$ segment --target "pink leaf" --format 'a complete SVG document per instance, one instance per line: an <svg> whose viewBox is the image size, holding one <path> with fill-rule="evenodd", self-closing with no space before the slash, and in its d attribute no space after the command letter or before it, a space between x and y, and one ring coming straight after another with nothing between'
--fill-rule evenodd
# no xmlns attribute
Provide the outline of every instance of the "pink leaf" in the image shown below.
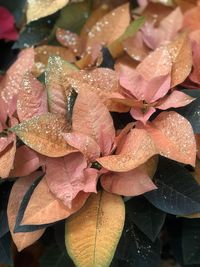
<svg viewBox="0 0 200 267"><path fill-rule="evenodd" d="M136 120L140 121L144 124L146 124L146 123L154 112L156 111L156 109L152 107L148 107L146 112L144 112L139 108L132 108L130 112L133 118Z"/></svg>
<svg viewBox="0 0 200 267"><path fill-rule="evenodd" d="M63 205L60 200L55 197L50 191L45 178L43 178L38 185L31 196L30 200L25 211L24 216L22 221L22 225L25 224L37 225L53 223L54 222L65 219L78 210L83 206L89 195L88 193L80 192L77 196L72 203L72 208L70 209Z"/></svg>
<svg viewBox="0 0 200 267"><path fill-rule="evenodd" d="M4 151L0 153L0 177L2 178L6 178L8 177L11 170L13 166L16 150L16 141L14 141L14 142L8 145Z"/></svg>
<svg viewBox="0 0 200 267"><path fill-rule="evenodd" d="M143 167L139 167L129 172L117 173L112 173L104 175L101 179L101 183L104 189L109 192L116 194L127 196L137 196L149 191L154 190L157 188L149 176L146 172Z"/></svg>
<svg viewBox="0 0 200 267"><path fill-rule="evenodd" d="M195 83L200 84L200 64L199 66L200 58L200 44L199 44L195 41L192 42L193 58L193 68L192 72L189 77L191 81Z"/></svg>
<svg viewBox="0 0 200 267"><path fill-rule="evenodd" d="M89 178L89 185L86 180L84 174L84 170L87 166L87 163L84 157L81 153L74 153L67 156L60 158L55 159L47 158L47 162L46 164L47 168L46 173L46 180L49 187L52 193L59 199L69 208L71 208L72 202L80 191L88 192L88 187L91 192L96 192L96 178L92 182Z"/></svg>
<svg viewBox="0 0 200 267"><path fill-rule="evenodd" d="M20 122L27 120L33 117L34 116L43 114L48 112L47 101L47 96L45 90L43 86L32 74L28 72L25 75L22 82L21 90L19 91L17 105L17 112Z"/></svg>
<svg viewBox="0 0 200 267"><path fill-rule="evenodd" d="M120 146L120 151L117 150L117 155L113 155L100 158L96 160L106 169L111 171L120 172L126 172L132 170L136 168L147 161L150 158L154 155L157 154L157 150L151 137L147 132L146 130L142 129L133 129L127 136L122 148Z"/></svg>
<svg viewBox="0 0 200 267"><path fill-rule="evenodd" d="M27 48L29 49L24 49L19 55L17 60L15 62L8 70L6 74L0 84L0 98L2 102L3 100L6 109L6 113L9 115L13 115L13 110L16 110L16 103L14 107L9 105L12 104L15 97L18 93L21 87L21 85L24 75L27 71L31 71L32 68L34 64L34 49L32 48Z"/></svg>
<svg viewBox="0 0 200 267"><path fill-rule="evenodd" d="M82 153L83 153L85 157L92 161L93 160L94 160L100 156L100 149L99 145L95 142L96 141L89 136L81 133L71 132L73 133L63 133L63 136L69 145L77 149Z"/></svg>
<svg viewBox="0 0 200 267"><path fill-rule="evenodd" d="M24 145L17 149L14 162L14 169L11 171L10 176L17 177L26 176L37 170L40 166L40 161L38 156L36 152L35 152L26 146Z"/></svg>
<svg viewBox="0 0 200 267"><path fill-rule="evenodd" d="M163 100L162 98L161 102L155 107L162 110L166 110L170 108L176 108L185 106L189 104L196 99L189 96L190 95L184 94L184 93L180 91L175 90L168 96L166 96Z"/></svg>
<svg viewBox="0 0 200 267"><path fill-rule="evenodd" d="M73 131L82 133L91 137L100 145L102 145L100 141L102 133L106 136L110 136L114 143L115 134L115 130L113 124L112 118L109 112L105 106L101 101L96 94L91 91L84 89L79 91L74 107L73 111L72 124Z"/></svg>
<svg viewBox="0 0 200 267"><path fill-rule="evenodd" d="M1 24L0 33L0 39L12 40L13 41L17 40L18 36L18 33L16 29L14 24L15 24L13 15L7 9L3 7L0 7L0 26Z"/></svg>
<svg viewBox="0 0 200 267"><path fill-rule="evenodd" d="M154 23L150 22L145 23L144 27L142 28L143 38L147 46L154 50L155 49L161 45L173 39L181 28L182 28L183 20L183 16L179 7L177 7L177 8L161 21L159 26L158 28L154 27Z"/></svg>
<svg viewBox="0 0 200 267"><path fill-rule="evenodd" d="M165 46L161 46L163 47L158 48L153 52L148 55L137 67L136 69L140 75L141 74L146 80L150 80L152 79L160 76L164 76L170 74L172 66L172 62L170 54L168 48Z"/></svg>
<svg viewBox="0 0 200 267"><path fill-rule="evenodd" d="M196 144L194 134L191 126L189 122L183 117L175 112L171 111L169 112L163 112L159 115L156 118L152 123L148 123L145 128L147 130L154 142L160 155L164 156L173 160L194 166L195 166L196 154Z"/></svg>
<svg viewBox="0 0 200 267"><path fill-rule="evenodd" d="M15 134L10 134L6 137L1 137L0 140L0 153L12 142L15 140Z"/></svg>

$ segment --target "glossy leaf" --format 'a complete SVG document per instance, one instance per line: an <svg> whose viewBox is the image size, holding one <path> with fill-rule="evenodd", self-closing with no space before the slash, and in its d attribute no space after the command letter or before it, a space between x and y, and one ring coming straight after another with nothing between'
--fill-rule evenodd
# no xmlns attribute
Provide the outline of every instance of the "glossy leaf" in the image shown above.
<svg viewBox="0 0 200 267"><path fill-rule="evenodd" d="M50 15L54 13L65 6L69 1L67 0L60 0L52 1L44 0L46 1L34 0L28 0L28 6L26 16L27 14L27 23L28 23L32 21L37 20L40 18Z"/></svg>
<svg viewBox="0 0 200 267"><path fill-rule="evenodd" d="M123 229L125 214L124 204L120 196L110 194L103 191L96 194L98 195L92 194L82 209L66 221L66 226L65 239L67 251L77 266L100 266L103 265L108 267L113 257L117 245ZM84 245L87 241L87 246Z"/></svg>
<svg viewBox="0 0 200 267"><path fill-rule="evenodd" d="M8 218L9 226L13 241L17 247L18 251L20 251L32 244L41 237L44 232L42 229L34 232L22 233L15 233L13 232L19 208L22 200L26 192L33 182L35 178L35 175L33 175L29 177L20 178L17 180L12 188L9 199L7 212L8 214Z"/></svg>
<svg viewBox="0 0 200 267"><path fill-rule="evenodd" d="M38 116L36 116L31 119L20 124L16 126L11 129L25 144L34 150L44 155L52 157L60 157L71 153L74 149L70 147L64 139L61 134L63 132L67 132L70 130L68 125L64 116L57 114L48 113Z"/></svg>

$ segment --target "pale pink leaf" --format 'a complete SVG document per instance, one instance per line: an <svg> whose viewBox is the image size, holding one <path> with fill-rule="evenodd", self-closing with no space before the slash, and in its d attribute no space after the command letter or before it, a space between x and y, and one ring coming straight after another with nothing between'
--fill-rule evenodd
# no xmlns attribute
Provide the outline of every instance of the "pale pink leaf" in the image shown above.
<svg viewBox="0 0 200 267"><path fill-rule="evenodd" d="M137 67L136 69L140 75L141 74L146 80L150 80L156 77L161 76L168 75L171 71L172 66L172 62L170 54L167 47L166 46L162 46L162 47L157 48L154 52L150 53Z"/></svg>
<svg viewBox="0 0 200 267"><path fill-rule="evenodd" d="M144 124L146 124L146 123L154 112L156 111L156 109L152 107L147 108L147 111L143 112L140 108L132 108L130 112L130 113L134 119L140 121Z"/></svg>
<svg viewBox="0 0 200 267"><path fill-rule="evenodd" d="M161 100L159 104L155 107L162 110L166 110L170 108L176 108L185 106L189 104L196 99L194 98L193 98L186 94L180 91L176 90L175 90L168 96L167 96Z"/></svg>
<svg viewBox="0 0 200 267"><path fill-rule="evenodd" d="M118 155L118 150L116 151L117 155L113 155L100 158L96 160L106 169L111 171L120 172L126 172L132 170L136 168L147 161L150 158L154 155L157 154L157 150L151 137L147 132L146 130L142 129L133 129L127 136L126 140L124 141L123 146L120 150Z"/></svg>
<svg viewBox="0 0 200 267"><path fill-rule="evenodd" d="M11 232L12 238L18 250L19 251L20 251L29 246L39 239L43 234L45 230L46 229L37 230L37 231L18 233L14 233L14 227L15 225L18 212L21 202L25 194L34 181L36 177L36 175L35 174L30 176L17 179L12 188L9 198L7 210L9 227Z"/></svg>
<svg viewBox="0 0 200 267"><path fill-rule="evenodd" d="M29 72L27 72L24 77L22 83L21 90L19 91L17 105L17 112L20 122L27 120L33 117L34 116L43 114L48 112L47 101L47 97L46 92L42 84Z"/></svg>
<svg viewBox="0 0 200 267"><path fill-rule="evenodd" d="M87 166L87 163L84 157L81 153L73 153L64 157L55 159L47 158L46 164L46 168L47 168L45 177L48 185L52 193L59 199L69 208L73 207L72 206L72 202L78 194L79 192L84 191L88 192L88 185L90 188L91 192L96 192L96 179L87 184L87 180L84 175L84 170Z"/></svg>
<svg viewBox="0 0 200 267"><path fill-rule="evenodd" d="M166 17L161 21L159 27L155 27L153 22L146 22L144 26L142 27L143 39L147 46L154 50L155 49L161 45L173 39L182 27L183 21L183 16L181 11L179 7L178 7L174 10Z"/></svg>
<svg viewBox="0 0 200 267"><path fill-rule="evenodd" d="M149 191L154 190L157 188L149 176L145 171L144 168L139 167L129 172L117 173L112 173L103 175L101 179L101 183L104 189L109 192L116 194L127 196L137 196Z"/></svg>
<svg viewBox="0 0 200 267"><path fill-rule="evenodd" d="M100 148L99 146L94 139L87 135L81 133L75 132L71 132L73 133L63 133L63 136L69 145L75 148L85 155L84 156L90 160L94 160L100 156Z"/></svg>
<svg viewBox="0 0 200 267"><path fill-rule="evenodd" d="M10 176L17 177L27 176L28 175L37 170L40 166L40 161L39 157L36 152L35 152L26 146L24 145L17 149L15 157L13 170L11 171Z"/></svg>
<svg viewBox="0 0 200 267"><path fill-rule="evenodd" d="M100 145L100 141L102 133L106 136L110 136L114 143L115 131L111 115L106 107L95 93L91 91L84 89L79 91L74 107L73 111L72 124L73 131L82 133L91 137Z"/></svg>
<svg viewBox="0 0 200 267"><path fill-rule="evenodd" d="M195 166L196 154L196 144L194 134L191 126L188 120L177 113L172 111L168 112L163 112L159 115L156 118L153 122L146 125L145 129L147 130L154 142L160 155L164 156L173 160L194 166Z"/></svg>

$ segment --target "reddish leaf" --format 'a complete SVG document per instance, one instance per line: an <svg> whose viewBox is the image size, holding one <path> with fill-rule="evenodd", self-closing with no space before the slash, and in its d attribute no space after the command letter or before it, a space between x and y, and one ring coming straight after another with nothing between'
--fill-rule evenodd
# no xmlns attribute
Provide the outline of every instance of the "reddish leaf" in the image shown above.
<svg viewBox="0 0 200 267"><path fill-rule="evenodd" d="M48 109L47 104L47 96L43 86L31 73L26 73L23 79L21 90L19 91L17 105L17 112L19 120L22 121L32 118L34 116L39 115L45 113L47 113Z"/></svg>
<svg viewBox="0 0 200 267"><path fill-rule="evenodd" d="M40 166L40 161L38 156L34 151L23 145L17 149L14 162L14 167L10 174L11 177L19 177L26 176L37 170Z"/></svg>
<svg viewBox="0 0 200 267"><path fill-rule="evenodd" d="M69 145L75 148L81 152L87 158L92 161L93 160L94 160L100 156L100 149L99 145L95 142L96 141L89 136L81 133L72 132L74 133L71 133L63 134L64 139L66 140Z"/></svg>
<svg viewBox="0 0 200 267"><path fill-rule="evenodd" d="M47 168L45 177L48 185L52 193L59 199L69 208L71 208L73 204L73 200L77 197L78 193L82 191L86 193L91 192L96 192L97 174L92 181L90 178L90 176L88 177L84 175L84 171L87 167L87 163L84 157L81 153L73 153L69 155L62 158L55 159L49 158L47 159L46 164Z"/></svg>
<svg viewBox="0 0 200 267"><path fill-rule="evenodd" d="M101 146L100 138L101 140L102 131L105 136L110 136L114 143L115 132L112 119L110 114L105 105L101 102L96 94L91 91L85 90L79 90L78 96L74 105L72 123L72 127L74 131L82 133L91 137ZM92 101L87 101L90 99Z"/></svg>
<svg viewBox="0 0 200 267"><path fill-rule="evenodd" d="M175 112L171 111L172 112L163 112L158 116L156 118L153 122L148 124L146 127L146 129L151 136L156 146L158 151L161 155L174 160L185 164L189 164L195 167L196 153L196 144L194 134L191 126L189 122L182 116Z"/></svg>
<svg viewBox="0 0 200 267"><path fill-rule="evenodd" d="M43 155L51 157L60 157L69 154L75 150L67 144L62 135L62 134L70 131L70 127L67 123L65 116L59 114L55 114L47 113L48 114L43 114L39 116L36 116L31 119L27 121L22 122L21 124L17 125L11 129L26 145Z"/></svg>
<svg viewBox="0 0 200 267"><path fill-rule="evenodd" d="M192 42L193 58L193 68L192 72L189 77L191 81L195 83L200 84L200 69L199 65L200 59L200 43L198 43L194 41ZM200 33L199 31L198 33Z"/></svg>
<svg viewBox="0 0 200 267"><path fill-rule="evenodd" d="M18 250L19 251L20 251L29 246L39 239L43 234L45 230L46 229L43 229L31 232L19 233L15 233L13 232L19 208L22 200L26 192L29 188L33 182L36 176L35 174L27 177L20 178L15 182L12 188L9 198L7 210L9 227L11 232L12 238Z"/></svg>
<svg viewBox="0 0 200 267"><path fill-rule="evenodd" d="M184 22L183 26L184 28L188 28L191 32L192 31L200 29L200 6L197 6L193 8L188 10L184 15Z"/></svg>
<svg viewBox="0 0 200 267"><path fill-rule="evenodd" d="M24 216L22 221L22 225L25 224L37 225L53 223L54 222L65 219L78 210L83 206L89 195L90 194L82 192L78 194L78 195L74 200L72 204L72 208L70 209L65 206L51 193L47 184L46 179L42 179L34 191L32 195L25 211Z"/></svg>
<svg viewBox="0 0 200 267"><path fill-rule="evenodd" d="M6 178L8 177L11 170L12 169L15 156L16 148L16 143L14 140L14 142L8 145L6 149L2 152L0 154L0 177L2 178Z"/></svg>
<svg viewBox="0 0 200 267"><path fill-rule="evenodd" d="M132 108L130 112L130 113L134 119L140 121L144 124L146 124L146 123L154 112L156 111L156 109L152 107L150 107L146 109L144 113L142 110L143 109L137 108Z"/></svg>
<svg viewBox="0 0 200 267"><path fill-rule="evenodd" d="M0 39L12 40L13 41L17 40L18 36L18 33L15 27L14 17L13 16L6 8L2 7L0 7L0 23L1 27L0 34Z"/></svg>

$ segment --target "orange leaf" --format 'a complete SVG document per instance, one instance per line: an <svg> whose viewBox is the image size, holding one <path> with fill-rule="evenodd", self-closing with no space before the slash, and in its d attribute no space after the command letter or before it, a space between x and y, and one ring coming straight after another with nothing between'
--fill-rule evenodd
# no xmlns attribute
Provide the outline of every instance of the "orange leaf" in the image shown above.
<svg viewBox="0 0 200 267"><path fill-rule="evenodd" d="M22 121L29 119L36 115L39 115L48 111L47 102L47 96L44 88L42 84L30 73L26 73L23 79L21 89L19 92L18 96L17 107L17 112L19 120Z"/></svg>
<svg viewBox="0 0 200 267"><path fill-rule="evenodd" d="M9 227L14 242L17 247L18 251L20 251L29 246L39 239L43 234L45 230L46 229L43 229L31 232L19 233L15 233L13 232L19 208L21 204L21 202L25 194L29 188L32 184L36 177L36 175L35 174L30 176L17 179L12 188L9 198L7 210Z"/></svg>
<svg viewBox="0 0 200 267"><path fill-rule="evenodd" d="M157 154L157 150L151 137L147 132L146 130L142 129L137 129L138 128L131 130L131 131L127 136L122 148L120 146L120 152L117 151L117 155L113 155L97 159L98 162L105 168L111 171L120 172L125 172L130 171L136 168L147 161L150 158L154 155Z"/></svg>
<svg viewBox="0 0 200 267"><path fill-rule="evenodd" d="M128 172L118 173L112 173L103 175L101 179L101 183L104 189L109 192L121 195L128 196L137 196L145 193L146 192L153 190L157 188L153 182L151 180L155 172L157 164L155 159L151 159L146 163L151 162L152 168L154 171L152 176L149 175L147 168L147 164L143 164L135 169Z"/></svg>
<svg viewBox="0 0 200 267"><path fill-rule="evenodd" d="M99 44L109 44L111 43L120 37L125 31L128 26L130 21L129 4L125 4L120 6L113 10L107 14L94 25L88 35L86 46L88 50L92 48L93 48L94 45Z"/></svg>
<svg viewBox="0 0 200 267"><path fill-rule="evenodd" d="M151 136L158 150L161 155L176 161L195 166L196 154L196 144L194 134L191 126L189 122L182 116L175 112L171 111L172 112L163 112L159 115L156 118L152 123L147 124L146 129Z"/></svg>
<svg viewBox="0 0 200 267"><path fill-rule="evenodd" d="M179 35L178 35L176 39L168 45L168 49L171 56L172 61L171 86L172 87L176 86L178 84L182 83L187 77L190 74L192 67L193 62L192 57L192 50L189 38L187 33L183 33Z"/></svg>
<svg viewBox="0 0 200 267"><path fill-rule="evenodd" d="M59 114L55 114L47 113L48 114L43 114L39 116L36 116L29 120L25 121L11 129L26 145L43 155L51 157L60 157L68 154L74 151L74 149L68 145L61 134L63 132L69 132L70 128L66 120L65 116Z"/></svg>
<svg viewBox="0 0 200 267"><path fill-rule="evenodd" d="M83 89L85 90L79 90L79 91L74 107L73 111L72 124L73 131L82 133L91 137L100 145L102 152L105 149L101 147L101 138L102 134L111 138L112 142L114 142L115 135L115 131L111 115L103 103L99 99L97 95L94 92Z"/></svg>
<svg viewBox="0 0 200 267"><path fill-rule="evenodd" d="M54 196L50 191L45 178L43 178L38 185L34 191L32 195L25 211L23 219L21 224L24 225L28 224L35 225L39 225L52 223L61 220L65 219L78 210L83 206L89 194L82 192L80 192L76 198L74 200L72 204L72 208L70 209L65 206L56 198Z"/></svg>
<svg viewBox="0 0 200 267"><path fill-rule="evenodd" d="M15 156L16 148L16 143L14 140L14 142L8 145L6 149L2 152L0 154L0 176L1 178L5 178L8 177L11 170L13 166Z"/></svg>

